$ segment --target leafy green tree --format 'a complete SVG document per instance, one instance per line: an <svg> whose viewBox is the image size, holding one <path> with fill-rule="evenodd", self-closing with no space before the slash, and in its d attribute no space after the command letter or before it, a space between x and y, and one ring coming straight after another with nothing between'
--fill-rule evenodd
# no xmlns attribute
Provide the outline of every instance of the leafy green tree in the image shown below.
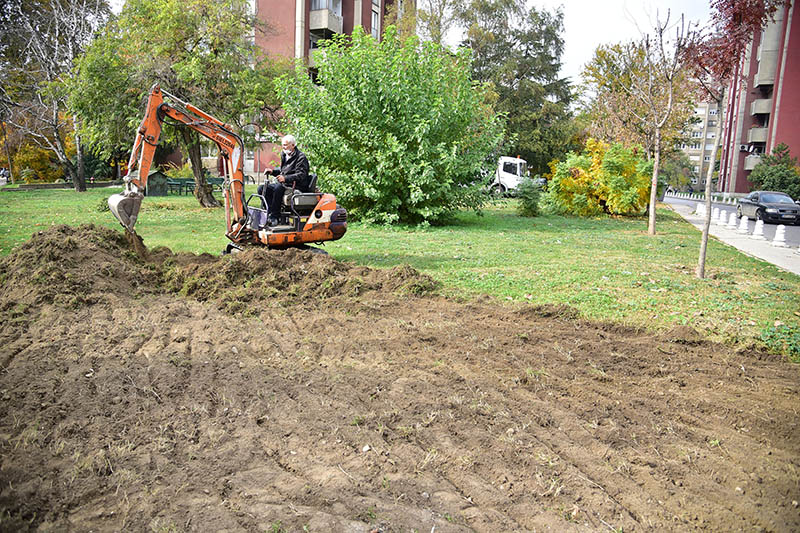
<svg viewBox="0 0 800 533"><path fill-rule="evenodd" d="M449 30L456 24L457 20L456 8L461 4L462 0L416 0L417 10L416 18L419 31L423 38L440 45L444 45L444 39Z"/></svg>
<svg viewBox="0 0 800 533"><path fill-rule="evenodd" d="M141 120L141 105L150 87L155 83L176 96L235 126L253 144L255 131L268 128L275 122L280 105L275 95L274 78L288 70L288 64L262 55L253 42L252 31L262 32L268 29L256 19L247 0L221 0L213 2L202 0L128 0L121 13L92 45L79 63L81 76L71 87L71 104L82 119L82 130L87 139L104 154L112 156L126 137L132 143L136 127ZM166 127L165 138L180 141L191 163L196 183L195 194L201 205L210 207L219 205L205 179L202 168L199 134L185 127Z"/></svg>
<svg viewBox="0 0 800 533"><path fill-rule="evenodd" d="M508 115L507 136L504 148L505 154L522 156L526 160L533 173L545 173L549 162L566 154L575 129L569 109L571 94L569 82L558 77L564 45L563 37L563 14L560 10L551 12L533 7L526 11L523 3L512 0L473 0L464 3L458 11L459 22L466 28L466 40L462 43L473 51L473 78L481 82L488 82L496 93L495 109Z"/></svg>
<svg viewBox="0 0 800 533"><path fill-rule="evenodd" d="M693 168L694 164L684 152L676 150L665 156L660 169L660 180L671 186L675 189L683 190L691 183L692 179L698 177Z"/></svg>
<svg viewBox="0 0 800 533"><path fill-rule="evenodd" d="M789 147L782 142L772 150L772 155L764 155L748 177L748 181L752 184L753 190L767 190L784 192L796 200L800 198L800 173L797 157L791 157Z"/></svg>
<svg viewBox="0 0 800 533"><path fill-rule="evenodd" d="M421 43L414 37L401 41L393 27L387 27L382 42L377 42L357 27L351 37L338 37L326 43L317 63L319 87L314 85L301 65L297 66L294 76L282 79L279 85L287 116L287 130L295 134L320 176L320 180L355 217L384 223L442 223L458 208L478 209L484 200L483 183L474 181L488 156L504 136L502 120L486 102L486 91L470 80L470 57L466 50L451 54L434 43Z"/></svg>

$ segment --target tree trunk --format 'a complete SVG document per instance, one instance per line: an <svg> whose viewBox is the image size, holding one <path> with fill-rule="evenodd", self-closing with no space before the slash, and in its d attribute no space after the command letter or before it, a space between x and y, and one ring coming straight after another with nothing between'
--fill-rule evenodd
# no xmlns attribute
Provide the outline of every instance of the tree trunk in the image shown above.
<svg viewBox="0 0 800 533"><path fill-rule="evenodd" d="M183 140L191 163L195 181L194 194L202 207L220 207L221 205L213 195L213 187L206 182L205 176L203 171L200 145L198 135L187 128L181 128Z"/></svg>
<svg viewBox="0 0 800 533"><path fill-rule="evenodd" d="M660 150L661 132L660 128L656 128L655 132L654 151L654 163L651 184L650 200L648 226L648 235L656 235L655 225L656 221L656 208L658 181L660 158Z"/></svg>
<svg viewBox="0 0 800 533"><path fill-rule="evenodd" d="M718 107L717 126L716 124L715 142L710 157L709 167L707 171L705 187L705 201L706 211L702 234L698 264L696 271L696 276L701 279L705 279L705 266L707 251L707 247L712 210L711 191L712 180L716 161L716 155L720 141L723 121L722 106L724 99L724 87L718 99L715 99Z"/></svg>
<svg viewBox="0 0 800 533"><path fill-rule="evenodd" d="M76 160L77 164L76 173L76 178L74 182L75 190L77 192L81 192L86 190L86 185L85 166L82 141L78 131L78 120L77 116L73 116L74 138L76 149Z"/></svg>
<svg viewBox="0 0 800 533"><path fill-rule="evenodd" d="M2 134L4 140L4 144L8 165L9 178L12 184L16 183L15 182L14 175L12 168L13 168L13 163L11 154L9 146L9 143L4 121L0 121L0 131Z"/></svg>

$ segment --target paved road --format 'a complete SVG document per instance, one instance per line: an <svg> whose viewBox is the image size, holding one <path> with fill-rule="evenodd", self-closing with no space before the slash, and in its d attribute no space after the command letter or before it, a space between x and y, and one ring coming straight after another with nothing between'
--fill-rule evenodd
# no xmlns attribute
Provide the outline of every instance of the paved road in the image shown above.
<svg viewBox="0 0 800 533"><path fill-rule="evenodd" d="M800 244L800 226L785 225L786 240L790 247L797 248ZM666 197L663 202L674 205L685 205L690 207L694 211L697 203L702 200L693 200L684 198ZM764 234L767 241L771 242L774 238L777 226L776 224L768 223L764 223ZM726 212L731 213L736 211L736 206L728 204L714 203L712 207L717 207ZM755 220L749 220L749 232L752 233L755 225Z"/></svg>

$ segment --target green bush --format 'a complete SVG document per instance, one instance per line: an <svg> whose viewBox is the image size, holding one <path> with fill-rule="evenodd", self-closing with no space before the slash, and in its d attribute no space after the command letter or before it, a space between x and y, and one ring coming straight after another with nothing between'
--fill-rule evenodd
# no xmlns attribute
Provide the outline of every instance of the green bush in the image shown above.
<svg viewBox="0 0 800 533"><path fill-rule="evenodd" d="M282 79L278 85L288 118L286 129L294 134L319 176L320 188L332 192L353 217L381 223L432 223L444 221L461 208L478 209L487 198L482 183L475 180L484 166L488 156L503 138L503 122L487 103L487 88L473 84L470 78L470 53L466 50L452 53L433 43L421 43L414 37L402 41L390 25L386 30L382 41L378 42L357 27L351 36L337 36L315 54L318 86L313 84L303 67L298 65L294 76Z"/></svg>
<svg viewBox="0 0 800 533"><path fill-rule="evenodd" d="M752 185L754 190L767 190L784 192L796 200L800 198L800 174L797 159L790 156L789 147L785 144L781 143L773 149L772 155L764 155L747 178Z"/></svg>
<svg viewBox="0 0 800 533"><path fill-rule="evenodd" d="M525 177L517 187L517 195L519 199L519 203L517 209L518 213L522 216L529 217L534 217L540 214L539 204L542 191L541 187L530 178Z"/></svg>

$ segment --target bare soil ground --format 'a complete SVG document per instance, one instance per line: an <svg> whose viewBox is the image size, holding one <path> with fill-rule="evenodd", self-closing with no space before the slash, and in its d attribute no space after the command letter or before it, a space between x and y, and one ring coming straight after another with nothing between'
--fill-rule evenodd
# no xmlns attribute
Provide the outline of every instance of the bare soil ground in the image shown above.
<svg viewBox="0 0 800 533"><path fill-rule="evenodd" d="M435 282L412 269L370 270L307 252L254 250L228 257L177 255L159 248L142 261L118 232L90 226L58 227L44 232L0 262L0 525L3 531L344 531L348 532L575 531L800 531L800 380L798 367L755 349L736 349L707 342L689 328L659 334L580 320L567 308L504 306L491 299L457 301L437 295Z"/></svg>

